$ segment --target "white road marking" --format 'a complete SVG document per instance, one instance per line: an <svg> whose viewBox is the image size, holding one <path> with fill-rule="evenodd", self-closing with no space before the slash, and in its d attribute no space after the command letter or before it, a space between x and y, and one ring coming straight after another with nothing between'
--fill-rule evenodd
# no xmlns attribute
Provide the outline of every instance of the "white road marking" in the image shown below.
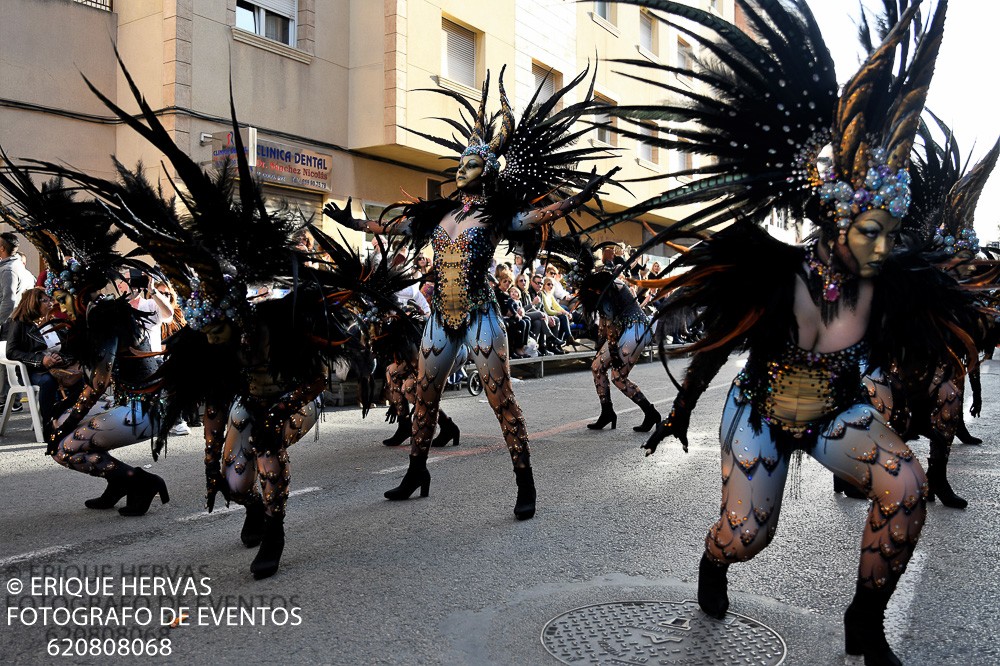
<svg viewBox="0 0 1000 666"><path fill-rule="evenodd" d="M68 551L72 549L73 545L61 545L41 549L5 558L0 560L0 568L4 568L18 563L48 556Z"/></svg>
<svg viewBox="0 0 1000 666"><path fill-rule="evenodd" d="M224 506L216 509L211 513L204 511L175 519L175 521L183 523L217 516L240 511L243 508L239 505L235 505L228 507ZM295 496L318 491L323 489L320 487L308 487L289 492L289 497ZM219 502L223 501L220 495Z"/></svg>

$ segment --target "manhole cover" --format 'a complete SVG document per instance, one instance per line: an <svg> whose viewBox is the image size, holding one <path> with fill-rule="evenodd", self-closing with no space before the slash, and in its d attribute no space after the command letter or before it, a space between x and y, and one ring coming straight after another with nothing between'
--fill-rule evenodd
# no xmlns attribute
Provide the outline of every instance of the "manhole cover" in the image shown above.
<svg viewBox="0 0 1000 666"><path fill-rule="evenodd" d="M760 622L731 612L721 621L710 618L700 611L695 600L678 601L628 601L586 606L569 611L550 620L543 629L541 639L546 650L564 664L697 665L701 666L742 664L762 666L777 666L783 663L787 648L780 635Z"/></svg>

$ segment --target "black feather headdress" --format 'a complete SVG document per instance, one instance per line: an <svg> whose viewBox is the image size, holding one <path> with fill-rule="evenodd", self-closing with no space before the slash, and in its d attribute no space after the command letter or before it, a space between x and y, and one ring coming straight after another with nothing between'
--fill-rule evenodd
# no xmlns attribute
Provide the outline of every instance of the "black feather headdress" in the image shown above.
<svg viewBox="0 0 1000 666"><path fill-rule="evenodd" d="M650 71L650 76L628 74L662 89L670 97L663 104L618 106L610 111L624 121L621 134L648 141L662 148L704 156L699 166L664 175L687 181L600 223L602 228L651 210L689 204L703 204L698 211L677 223L693 234L740 218L760 223L774 211L795 219L811 217L830 238L846 227L853 216L870 208L885 208L901 218L909 203L908 157L941 39L946 1L940 1L930 25L915 38L910 28L918 13L916 4L908 6L851 80L839 91L830 51L806 0L736 0L748 26L746 31L708 11L668 0L621 0L664 13L654 16L701 46L703 54L689 67L672 67L638 59L622 62ZM657 123L660 137L639 135L638 124ZM675 76L686 77L691 86L677 84ZM638 251L663 240L657 237Z"/></svg>

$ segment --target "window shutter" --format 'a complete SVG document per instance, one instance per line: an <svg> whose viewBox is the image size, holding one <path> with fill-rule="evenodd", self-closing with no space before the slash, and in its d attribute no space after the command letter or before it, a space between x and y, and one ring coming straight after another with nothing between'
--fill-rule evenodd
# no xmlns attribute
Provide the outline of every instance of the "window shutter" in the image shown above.
<svg viewBox="0 0 1000 666"><path fill-rule="evenodd" d="M297 0L249 0L255 5L267 10L294 20L297 18Z"/></svg>
<svg viewBox="0 0 1000 666"><path fill-rule="evenodd" d="M541 87L538 97L539 102L543 101L554 95L557 73L554 71L550 71L548 68L532 63L532 72L536 91Z"/></svg>
<svg viewBox="0 0 1000 666"><path fill-rule="evenodd" d="M476 84L476 52L475 33L446 19L442 19L442 75L446 78L458 83L475 88Z"/></svg>
<svg viewBox="0 0 1000 666"><path fill-rule="evenodd" d="M654 30L653 19L647 12L640 12L640 38L639 43L641 47L654 54L653 34Z"/></svg>

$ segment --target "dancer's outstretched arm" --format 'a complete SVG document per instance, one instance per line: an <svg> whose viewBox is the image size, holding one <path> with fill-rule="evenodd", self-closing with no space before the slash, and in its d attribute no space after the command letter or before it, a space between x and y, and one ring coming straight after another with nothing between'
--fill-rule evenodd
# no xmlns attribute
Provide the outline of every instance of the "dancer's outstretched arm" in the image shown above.
<svg viewBox="0 0 1000 666"><path fill-rule="evenodd" d="M354 218L351 212L351 205L352 199L349 197L343 209L332 202L326 204L323 210L324 214L343 226L356 231L366 231L377 234L383 233L404 235L409 235L409 218L396 219L386 224L371 220Z"/></svg>
<svg viewBox="0 0 1000 666"><path fill-rule="evenodd" d="M688 367L682 387L676 397L669 415L656 429L643 446L647 456L653 454L661 441L668 436L674 436L681 442L684 452L688 451L687 431L691 413L702 395L729 357L731 349L729 346L696 353Z"/></svg>

